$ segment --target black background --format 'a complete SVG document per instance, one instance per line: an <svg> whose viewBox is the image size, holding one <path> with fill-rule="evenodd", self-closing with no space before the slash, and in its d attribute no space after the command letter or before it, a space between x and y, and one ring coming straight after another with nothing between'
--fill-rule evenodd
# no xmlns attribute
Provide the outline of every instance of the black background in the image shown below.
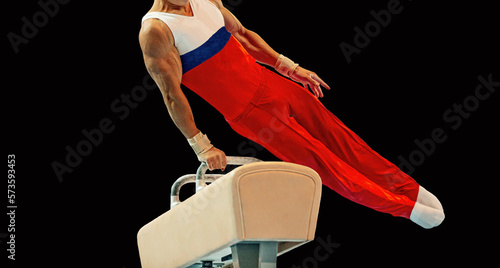
<svg viewBox="0 0 500 268"><path fill-rule="evenodd" d="M259 33L274 49L320 75L332 88L321 102L383 156L398 164L400 155L406 159L419 148L413 141L430 138L433 130L441 127L448 138L419 164L412 174L418 182L439 197L445 209L446 219L439 228L424 230L407 220L376 212L343 199L331 190L324 188L316 236L340 244L326 261L318 262L318 267L360 267L370 265L393 267L412 264L444 265L466 260L478 267L493 260L497 232L498 136L498 92L483 101L454 129L442 119L444 112L473 95L480 76L492 75L494 81L500 81L498 27L498 11L490 1L445 1L401 0L402 12L392 16L391 22L348 64L339 47L340 42L353 43L355 25L362 28L373 19L369 11L386 9L388 1L226 1L233 12L247 28ZM111 110L111 104L143 83L146 72L137 38L142 17L149 9L153 0L143 1L71 1L61 7L16 53L7 37L9 33L22 35L23 17L32 20L34 14L42 10L36 1L10 1L3 9L3 94L6 107L4 126L6 154L16 154L16 262L7 260L6 239L2 239L2 259L8 261L9 267L28 263L53 267L141 267L135 238L137 231L148 222L169 209L169 186L180 176L194 172L199 163L180 133L171 121L158 90L147 91L147 97L126 115ZM184 90L192 106L197 125L227 155L255 154L263 160L277 160L271 154L252 145L231 130L221 115L191 92ZM50 166L56 161L65 164L66 146L74 148L86 138L81 131L96 129L103 118L110 118L115 128L69 173L65 173L61 183ZM320 244L315 241L279 258L278 267L301 266ZM8 218L4 216L0 233L7 233ZM4 196L2 212L8 203Z"/></svg>

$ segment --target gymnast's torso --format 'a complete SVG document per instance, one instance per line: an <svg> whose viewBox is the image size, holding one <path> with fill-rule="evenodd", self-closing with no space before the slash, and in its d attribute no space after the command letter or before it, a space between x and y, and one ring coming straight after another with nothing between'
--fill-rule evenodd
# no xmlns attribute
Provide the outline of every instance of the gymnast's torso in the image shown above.
<svg viewBox="0 0 500 268"><path fill-rule="evenodd" d="M149 12L143 17L142 21L149 19L159 19L167 25L173 34L175 45L179 53L182 65L182 84L200 96L224 115L226 119L233 119L243 112L253 98L261 83L263 68L225 28L224 19L218 8L208 0L190 0L189 2L194 16L189 16L160 12Z"/></svg>

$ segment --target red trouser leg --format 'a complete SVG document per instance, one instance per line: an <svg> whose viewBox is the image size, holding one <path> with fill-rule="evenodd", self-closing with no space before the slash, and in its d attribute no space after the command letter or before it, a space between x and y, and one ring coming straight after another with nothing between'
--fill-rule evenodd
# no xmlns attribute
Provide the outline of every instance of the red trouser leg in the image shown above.
<svg viewBox="0 0 500 268"><path fill-rule="evenodd" d="M419 185L410 176L403 172L395 165L370 148L361 138L348 128L334 115L329 111L315 98L307 90L295 90L293 94L287 94L285 95L290 105L291 114L298 123L312 136L321 142L331 151L335 153L338 157L379 186L393 193L401 195L405 195L416 202L419 189ZM286 90L292 91L287 86Z"/></svg>
<svg viewBox="0 0 500 268"><path fill-rule="evenodd" d="M381 212L389 213L395 216L409 217L414 206L418 190L418 184L410 177L401 173L397 167L374 152L356 135L346 127L318 101L311 94L292 82L272 73L266 73L258 96L240 117L229 122L234 130L240 134L259 143L280 159L310 167L320 175L324 184L346 198Z"/></svg>

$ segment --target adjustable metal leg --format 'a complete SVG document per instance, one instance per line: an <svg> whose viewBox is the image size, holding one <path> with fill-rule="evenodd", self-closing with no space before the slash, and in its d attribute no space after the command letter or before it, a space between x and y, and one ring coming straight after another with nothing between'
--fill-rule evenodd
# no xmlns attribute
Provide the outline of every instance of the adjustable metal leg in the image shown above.
<svg viewBox="0 0 500 268"><path fill-rule="evenodd" d="M233 264L235 268L243 268L241 267L250 268L258 268L258 260L259 248L259 244L247 244L242 243L231 246L232 255L233 259Z"/></svg>
<svg viewBox="0 0 500 268"><path fill-rule="evenodd" d="M260 244L259 257L259 264L260 262L259 268L276 268L277 257L278 249L278 243L276 242L261 242Z"/></svg>
<svg viewBox="0 0 500 268"><path fill-rule="evenodd" d="M235 245L231 247L232 252L233 262L234 268L276 268L278 244L277 242L259 242L254 243L240 243Z"/></svg>

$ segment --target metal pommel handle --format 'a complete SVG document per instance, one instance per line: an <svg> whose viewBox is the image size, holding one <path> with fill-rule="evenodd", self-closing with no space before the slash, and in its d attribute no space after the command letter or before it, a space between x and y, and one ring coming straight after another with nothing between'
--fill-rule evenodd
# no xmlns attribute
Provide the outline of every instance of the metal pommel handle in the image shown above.
<svg viewBox="0 0 500 268"><path fill-rule="evenodd" d="M207 175L205 174L208 169L208 165L206 162L202 162L202 163L199 167L196 174L196 192L200 191L207 186L206 183L206 179ZM256 158L250 157L244 157L228 156L227 159L227 165L243 165L257 162L261 162L263 161Z"/></svg>
<svg viewBox="0 0 500 268"><path fill-rule="evenodd" d="M196 183L196 192L200 191L207 186L205 182L212 182L223 176L222 174L205 174L208 169L208 166L204 161L199 167L196 175L192 174L188 175L184 175L175 181L171 188L171 196L170 205L171 209L181 203L179 196L180 190L185 184L192 183ZM262 162L262 160L250 157L227 157L227 165L243 165L258 162Z"/></svg>
<svg viewBox="0 0 500 268"><path fill-rule="evenodd" d="M196 175L195 174L191 174L189 175L185 175L181 177L175 181L171 188L171 192L170 205L171 209L181 203L179 195L180 191L181 188L185 185L189 183L195 183L196 179ZM209 176L208 174L206 179L208 182L212 182L219 178L223 176L224 175L218 174L210 174Z"/></svg>

